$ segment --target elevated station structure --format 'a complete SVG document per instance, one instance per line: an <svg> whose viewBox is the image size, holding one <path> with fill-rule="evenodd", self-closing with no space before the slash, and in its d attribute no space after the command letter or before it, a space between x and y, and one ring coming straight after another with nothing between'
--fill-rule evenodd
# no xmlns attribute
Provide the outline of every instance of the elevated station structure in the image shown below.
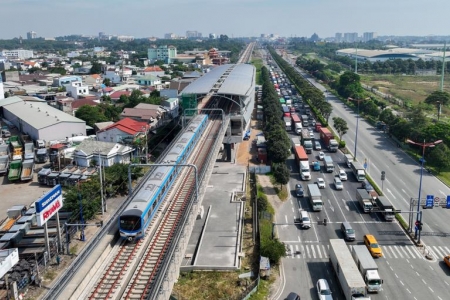
<svg viewBox="0 0 450 300"><path fill-rule="evenodd" d="M250 128L250 123L255 101L255 77L256 71L254 65L244 64L226 64L215 68L192 83L181 92L181 107L185 110L185 115L189 115L189 110L193 114L195 108L220 108L224 109L225 113L230 120L228 130L223 142L230 145L233 150L233 145L242 141L246 131Z"/></svg>

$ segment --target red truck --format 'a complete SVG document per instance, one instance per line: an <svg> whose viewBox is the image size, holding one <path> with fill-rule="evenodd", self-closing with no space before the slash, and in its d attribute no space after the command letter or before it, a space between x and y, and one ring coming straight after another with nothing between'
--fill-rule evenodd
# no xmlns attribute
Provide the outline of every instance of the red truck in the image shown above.
<svg viewBox="0 0 450 300"><path fill-rule="evenodd" d="M336 152L338 148L338 144L334 137L334 136L327 128L323 127L321 127L319 131L320 135L320 137L323 141L325 144L326 148L327 148L332 152Z"/></svg>

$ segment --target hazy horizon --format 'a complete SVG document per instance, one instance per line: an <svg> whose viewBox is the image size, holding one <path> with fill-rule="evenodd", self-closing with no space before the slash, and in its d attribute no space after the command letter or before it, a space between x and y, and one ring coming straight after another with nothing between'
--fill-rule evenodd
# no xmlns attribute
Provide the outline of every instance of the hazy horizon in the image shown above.
<svg viewBox="0 0 450 300"><path fill-rule="evenodd" d="M90 1L84 0L71 1L65 0L54 1L48 0L3 0L1 4L3 13L0 34L0 39L9 39L21 36L25 39L27 31L35 31L38 37L54 37L74 34L93 35L97 36L99 32L114 35L129 35L138 38L155 36L161 38L168 32L184 37L187 30L201 32L204 37L211 33L228 35L230 37L256 37L262 34L274 34L287 37L309 37L316 32L321 38L332 37L337 33L357 32L360 37L364 32L375 32L380 36L445 36L450 34L446 30L450 24L450 19L445 15L450 9L450 1L434 0L426 2L415 0L408 1L402 0L393 1L381 0L374 2L343 0L339 1L327 0L280 0L276 2L272 0L231 0L214 4L210 1L200 0L183 1L179 0L167 0L163 2L153 3L147 1L101 0Z"/></svg>

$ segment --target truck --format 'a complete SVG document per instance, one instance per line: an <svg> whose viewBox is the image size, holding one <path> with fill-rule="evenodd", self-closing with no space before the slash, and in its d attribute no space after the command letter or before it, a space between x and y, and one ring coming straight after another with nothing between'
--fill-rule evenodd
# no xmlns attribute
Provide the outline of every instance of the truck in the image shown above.
<svg viewBox="0 0 450 300"><path fill-rule="evenodd" d="M383 281L380 277L378 270L378 266L365 245L354 245L352 248L352 255L355 262L366 284L368 292L375 292L377 293L381 291Z"/></svg>
<svg viewBox="0 0 450 300"><path fill-rule="evenodd" d="M334 172L334 165L333 161L331 157L326 155L325 157L324 155L324 165L326 172Z"/></svg>
<svg viewBox="0 0 450 300"><path fill-rule="evenodd" d="M8 175L8 180L11 181L15 181L19 179L20 179L20 177L22 166L22 161L20 160L14 160L10 163Z"/></svg>
<svg viewBox="0 0 450 300"><path fill-rule="evenodd" d="M309 131L307 128L303 128L302 130L301 139L302 144L307 154L311 154L313 149L313 144L310 136Z"/></svg>
<svg viewBox="0 0 450 300"><path fill-rule="evenodd" d="M372 198L365 188L363 189L360 188L356 189L356 198L360 204L363 209L364 213L368 213L372 212L373 208Z"/></svg>
<svg viewBox="0 0 450 300"><path fill-rule="evenodd" d="M24 144L24 160L34 159L35 155L34 150L34 144L31 142L29 142Z"/></svg>
<svg viewBox="0 0 450 300"><path fill-rule="evenodd" d="M346 300L361 300L363 299L368 300L371 298L366 296L366 285L361 275L355 262L352 257L352 255L344 240L340 239L330 239L330 247L329 252L330 262L337 277Z"/></svg>
<svg viewBox="0 0 450 300"><path fill-rule="evenodd" d="M322 127L319 129L320 137L323 141L326 147L331 152L336 152L338 149L338 143L334 137L334 135L330 132L328 128L324 127Z"/></svg>
<svg viewBox="0 0 450 300"><path fill-rule="evenodd" d="M297 114L295 114L295 113L291 115L292 122L292 128L294 132L298 135L302 134L301 133L302 127L302 123L300 119Z"/></svg>
<svg viewBox="0 0 450 300"><path fill-rule="evenodd" d="M48 159L48 152L46 148L36 149L35 161L38 163L46 163Z"/></svg>
<svg viewBox="0 0 450 300"><path fill-rule="evenodd" d="M346 165L350 168L351 166L351 162L355 161L354 160L352 155L350 154L345 154L344 158L345 160Z"/></svg>
<svg viewBox="0 0 450 300"><path fill-rule="evenodd" d="M387 198L383 196L377 196L375 200L377 207L381 213L384 217L386 221L391 222L394 220L395 216L394 208L393 206Z"/></svg>
<svg viewBox="0 0 450 300"><path fill-rule="evenodd" d="M12 159L15 160L21 160L22 158L22 144L18 136L11 136L9 139L10 147L12 155Z"/></svg>
<svg viewBox="0 0 450 300"><path fill-rule="evenodd" d="M27 159L29 160L24 160L22 164L22 169L20 177L21 181L28 181L33 179L34 165L34 159Z"/></svg>
<svg viewBox="0 0 450 300"><path fill-rule="evenodd" d="M285 130L287 131L291 130L292 126L291 123L291 118L289 117L284 116L283 118L285 126Z"/></svg>
<svg viewBox="0 0 450 300"><path fill-rule="evenodd" d="M358 182L363 182L365 179L365 170L362 165L359 162L353 161L350 163L350 167Z"/></svg>
<svg viewBox="0 0 450 300"><path fill-rule="evenodd" d="M295 156L295 158L299 166L299 168L300 176L302 180L310 180L311 176L308 157L303 147L301 146L295 146L294 152Z"/></svg>
<svg viewBox="0 0 450 300"><path fill-rule="evenodd" d="M308 184L307 188L308 192L309 201L310 201L313 211L321 211L323 208L323 201L322 199L320 190L317 184Z"/></svg>
<svg viewBox="0 0 450 300"><path fill-rule="evenodd" d="M2 155L4 156L0 156L0 175L5 175L7 172L9 165L9 156L7 155Z"/></svg>
<svg viewBox="0 0 450 300"><path fill-rule="evenodd" d="M297 137L292 137L291 140L291 144L294 154L295 152L295 147L297 146L301 146L301 143L299 138Z"/></svg>
<svg viewBox="0 0 450 300"><path fill-rule="evenodd" d="M307 127L309 126L309 122L308 117L307 115L302 115L301 118L303 127Z"/></svg>

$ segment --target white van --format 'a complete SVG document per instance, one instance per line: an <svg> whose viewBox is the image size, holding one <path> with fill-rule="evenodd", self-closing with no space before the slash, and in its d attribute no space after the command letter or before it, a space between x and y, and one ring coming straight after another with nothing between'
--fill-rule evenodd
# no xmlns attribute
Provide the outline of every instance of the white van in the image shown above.
<svg viewBox="0 0 450 300"><path fill-rule="evenodd" d="M305 229L309 229L311 226L311 220L307 211L303 210L301 210L300 213L300 221L301 227Z"/></svg>

